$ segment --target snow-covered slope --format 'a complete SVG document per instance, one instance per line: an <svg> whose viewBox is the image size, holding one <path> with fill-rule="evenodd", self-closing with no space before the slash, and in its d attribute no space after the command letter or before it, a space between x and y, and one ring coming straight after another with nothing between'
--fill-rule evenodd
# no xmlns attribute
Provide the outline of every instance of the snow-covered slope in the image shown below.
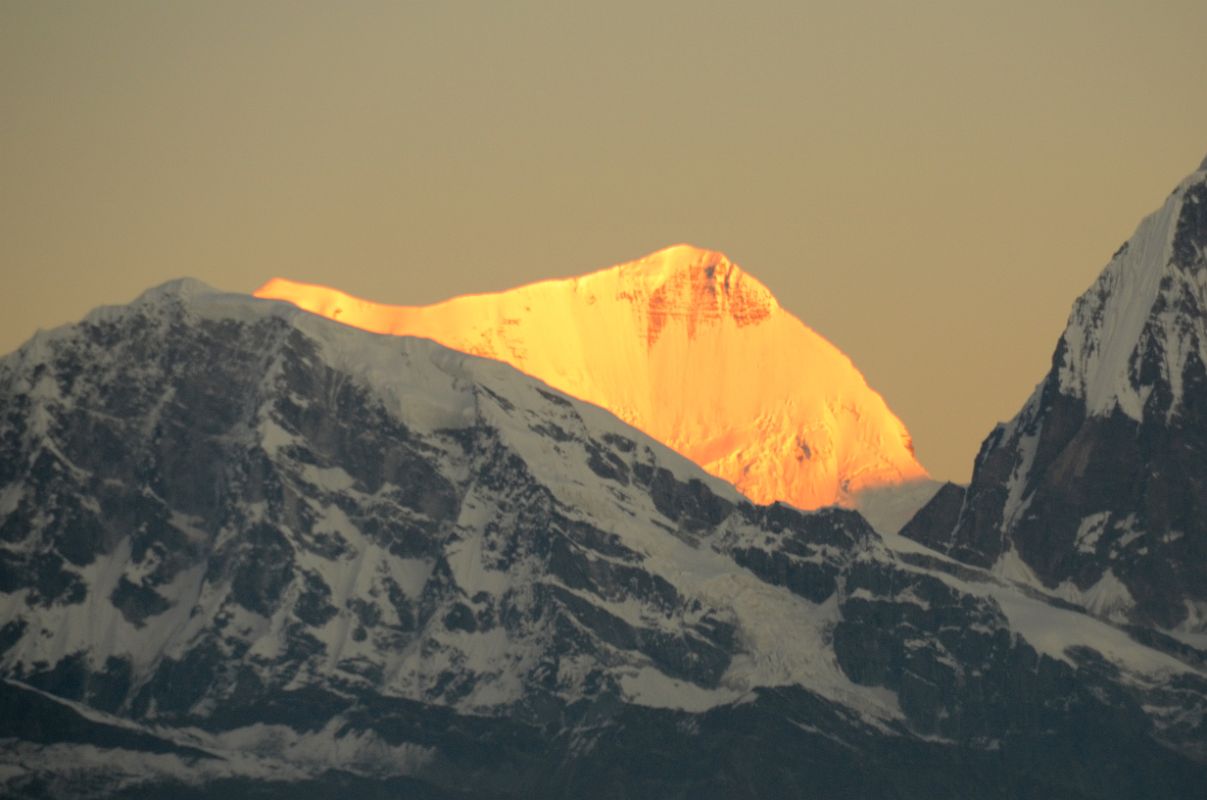
<svg viewBox="0 0 1207 800"><path fill-rule="evenodd" d="M1142 221L1133 237L1121 246L1094 285L1075 302L1067 327L1057 345L1050 372L1012 422L999 426L983 444L962 509L945 498L948 513L926 512L906 533L975 564L992 565L1111 619L1154 624L1185 637L1207 632L1207 363L1207 169L1200 167L1176 187L1159 210Z"/></svg>
<svg viewBox="0 0 1207 800"><path fill-rule="evenodd" d="M1178 415L1186 402L1184 377L1188 371L1199 371L1207 360L1207 275L1203 269L1204 223L1207 217L1207 170L1199 169L1178 185L1158 211L1144 219L1133 236L1121 247L1092 287L1075 304L1062 340L1063 351L1058 370L1061 393L1084 400L1089 415L1106 417L1117 410L1141 423L1147 414Z"/></svg>
<svg viewBox="0 0 1207 800"><path fill-rule="evenodd" d="M428 340L372 335L275 302L225 294L182 280L33 340L0 366L0 792L13 797L172 796L184 785L204 796L388 795L537 797L696 796L706 787L725 796L986 796L983 786L1024 785L1040 796L1122 797L1111 775L1132 774L1125 788L1201 786L1207 680L1202 652L1170 640L1135 641L1121 630L894 538L892 550L854 512L751 505L734 489L601 409L557 392L506 365L446 349Z"/></svg>
<svg viewBox="0 0 1207 800"><path fill-rule="evenodd" d="M326 317L377 332L424 336L461 351L503 360L563 391L603 407L731 483L756 502L784 501L806 510L832 504L854 505L859 491L926 479L905 427L844 354L781 307L768 289L721 254L680 244L638 260L577 278L545 281L500 293L460 297L428 307L386 306L355 298L332 289L275 278L256 291L258 296L286 300Z"/></svg>

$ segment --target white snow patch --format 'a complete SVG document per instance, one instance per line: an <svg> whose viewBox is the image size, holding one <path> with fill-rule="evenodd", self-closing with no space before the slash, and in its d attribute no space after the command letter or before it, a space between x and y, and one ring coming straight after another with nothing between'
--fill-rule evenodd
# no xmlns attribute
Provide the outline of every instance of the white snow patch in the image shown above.
<svg viewBox="0 0 1207 800"><path fill-rule="evenodd" d="M511 586L512 578L505 572L489 568L485 565L482 550L483 541L481 535L469 535L449 548L447 561L457 585L469 596L484 591L495 596L500 596Z"/></svg>
<svg viewBox="0 0 1207 800"><path fill-rule="evenodd" d="M1133 543L1145 535L1146 532L1142 529L1137 528L1137 519L1135 514L1130 514L1116 525L1116 528L1122 531L1123 535L1111 545L1111 558L1115 558Z"/></svg>
<svg viewBox="0 0 1207 800"><path fill-rule="evenodd" d="M1167 631L1170 635L1196 648L1207 651L1207 602L1188 600L1184 600L1188 617L1174 629Z"/></svg>
<svg viewBox="0 0 1207 800"><path fill-rule="evenodd" d="M1135 606L1135 602L1129 590L1115 575L1109 568L1094 585L1084 590L1080 589L1071 581L1062 582L1055 590L1056 595L1070 602L1084 607L1093 615L1120 623L1127 623L1128 613Z"/></svg>
<svg viewBox="0 0 1207 800"><path fill-rule="evenodd" d="M6 517L14 512L17 508L24 493L24 485L19 480L3 487L0 491L0 517Z"/></svg>
<svg viewBox="0 0 1207 800"><path fill-rule="evenodd" d="M297 440L295 436L284 429L271 418L266 416L262 420L260 424L261 438L261 446L271 458L277 456L281 449L295 443Z"/></svg>
<svg viewBox="0 0 1207 800"><path fill-rule="evenodd" d="M325 491L332 492L346 491L354 486L355 480L344 470L337 466L321 468L310 464L305 464L302 469L301 476L307 482Z"/></svg>
<svg viewBox="0 0 1207 800"><path fill-rule="evenodd" d="M1023 497L1029 482L1030 474L1038 446L1038 435L1034 433L1022 433L1018 440L1017 450L1018 461L1007 482L1007 498L1002 511L1002 530L1010 530L1030 504L1030 497ZM1022 419L1032 417L1031 408L1023 411ZM1038 396L1032 398L1028 405L1032 406L1038 403Z"/></svg>
<svg viewBox="0 0 1207 800"><path fill-rule="evenodd" d="M412 743L389 745L372 731L352 730L339 734L344 722L336 718L317 732L301 734L286 726L257 724L212 735L197 732L198 743L215 752L227 757L246 754L302 765L317 772L327 769L339 769L382 776L411 774L430 762L435 749Z"/></svg>
<svg viewBox="0 0 1207 800"><path fill-rule="evenodd" d="M1073 663L1066 653L1071 647L1082 646L1095 650L1126 671L1158 681L1172 675L1193 672L1191 668L1175 658L1137 643L1124 632L1110 624L1078 612L1057 608L1041 601L1026 597L1015 591L999 585L988 584L988 592L998 603L1014 628L1036 649L1053 657Z"/></svg>
<svg viewBox="0 0 1207 800"><path fill-rule="evenodd" d="M1041 590L1047 591L1039 577L1035 573L1023 560L1016 550L1011 548L1004 552L990 569L991 574L1004 580L1022 584Z"/></svg>
<svg viewBox="0 0 1207 800"><path fill-rule="evenodd" d="M1106 529L1106 525L1110 517L1110 512L1102 512L1083 517L1075 537L1075 545L1078 551L1089 554L1095 553L1097 543Z"/></svg>
<svg viewBox="0 0 1207 800"><path fill-rule="evenodd" d="M691 712L701 712L736 700L741 695L733 690L711 690L667 676L656 669L648 666L620 671L619 682L626 700L636 704L655 708L676 709Z"/></svg>
<svg viewBox="0 0 1207 800"><path fill-rule="evenodd" d="M1030 566L1023 561L1016 550L1012 548L1003 554L991 568L989 573L1000 579L1027 587L1085 608L1091 615L1122 623L1127 621L1127 612L1136 605L1127 587L1108 569L1094 585L1084 590L1079 588L1071 581L1065 581L1053 589L1046 587ZM1096 542L1102 531L1109 514L1097 514L1084 519L1078 533Z"/></svg>

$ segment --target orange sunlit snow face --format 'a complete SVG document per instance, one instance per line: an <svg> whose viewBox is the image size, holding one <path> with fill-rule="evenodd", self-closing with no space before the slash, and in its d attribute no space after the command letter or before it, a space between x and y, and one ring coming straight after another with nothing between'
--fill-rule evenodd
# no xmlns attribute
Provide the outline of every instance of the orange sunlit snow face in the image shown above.
<svg viewBox="0 0 1207 800"><path fill-rule="evenodd" d="M501 360L569 394L601 406L728 481L756 502L784 501L807 510L836 503L849 504L858 491L927 477L915 458L906 428L843 353L780 307L770 291L720 254L683 245L665 249L639 260L577 278L546 281L495 294L464 296L426 307L390 306L355 298L331 288L273 279L255 292L257 297L283 300L342 323L378 333L427 337L456 350Z"/></svg>

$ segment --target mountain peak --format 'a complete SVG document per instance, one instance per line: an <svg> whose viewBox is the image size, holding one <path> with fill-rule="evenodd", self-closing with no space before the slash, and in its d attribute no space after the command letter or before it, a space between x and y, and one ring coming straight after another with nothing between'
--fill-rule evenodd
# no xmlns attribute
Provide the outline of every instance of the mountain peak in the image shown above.
<svg viewBox="0 0 1207 800"><path fill-rule="evenodd" d="M635 263L644 264L667 263L674 267L690 269L699 266L711 266L721 264L732 264L727 255L722 252L700 247L689 243L677 243L653 252L638 259Z"/></svg>
<svg viewBox="0 0 1207 800"><path fill-rule="evenodd" d="M723 279L731 274L744 275L743 271L722 252L702 248L689 244L681 243L664 248L632 261L610 268L625 272L630 279L664 280L672 275L683 273L702 273L710 278L719 277Z"/></svg>
<svg viewBox="0 0 1207 800"><path fill-rule="evenodd" d="M576 278L549 280L498 293L459 297L428 307L384 306L323 288L273 280L256 291L257 296L289 301L309 311L376 332L427 337L454 349L506 362L560 390L603 407L726 480L757 502L784 501L805 509L842 502L850 504L861 490L925 478L926 470L915 460L908 431L843 352L781 308L769 290L721 253L682 244Z"/></svg>
<svg viewBox="0 0 1207 800"><path fill-rule="evenodd" d="M693 339L701 325L714 325L727 318L741 327L765 321L780 307L767 287L744 271L723 253L681 243L655 252L641 258L587 275L578 280L587 288L615 283L617 297L629 301L636 313L645 319L647 345L652 348L657 343L669 319L685 320L688 337Z"/></svg>
<svg viewBox="0 0 1207 800"><path fill-rule="evenodd" d="M1061 391L1085 399L1090 414L1107 415L1115 408L1140 421L1147 410L1172 414L1182 405L1184 372L1207 360L1207 326L1198 310L1207 306L1207 294L1198 276L1207 261L1207 182L1199 171L1184 179L1166 199L1162 207L1142 221L1133 235L1116 253L1094 284L1075 303L1058 350Z"/></svg>
<svg viewBox="0 0 1207 800"><path fill-rule="evenodd" d="M681 243L664 248L633 261L610 268L634 275L644 275L650 278L664 278L681 273L699 273L723 286L730 281L738 279L762 286L758 281L743 270L724 253Z"/></svg>

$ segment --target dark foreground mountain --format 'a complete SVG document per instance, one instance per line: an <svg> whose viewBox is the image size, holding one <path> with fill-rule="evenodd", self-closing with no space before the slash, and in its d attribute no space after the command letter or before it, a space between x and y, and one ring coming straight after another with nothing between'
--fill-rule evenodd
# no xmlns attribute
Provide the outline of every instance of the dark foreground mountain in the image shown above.
<svg viewBox="0 0 1207 800"><path fill-rule="evenodd" d="M1163 632L1200 648L1207 647L1207 249L1207 164L1184 180L1118 251L1094 285L1076 303L1056 348L1050 371L1014 420L997 427L983 443L966 496L948 486L903 532L964 561L1028 583L1084 607L1102 617Z"/></svg>
<svg viewBox="0 0 1207 800"><path fill-rule="evenodd" d="M1167 636L1141 637L898 537L883 540L854 512L751 505L733 489L597 408L574 401L499 363L455 353L425 340L374 336L272 302L218 293L188 281L165 285L126 307L98 311L80 324L40 335L0 364L0 793L7 797L824 798L1100 798L1197 796L1207 779L1207 669L1202 651Z"/></svg>

